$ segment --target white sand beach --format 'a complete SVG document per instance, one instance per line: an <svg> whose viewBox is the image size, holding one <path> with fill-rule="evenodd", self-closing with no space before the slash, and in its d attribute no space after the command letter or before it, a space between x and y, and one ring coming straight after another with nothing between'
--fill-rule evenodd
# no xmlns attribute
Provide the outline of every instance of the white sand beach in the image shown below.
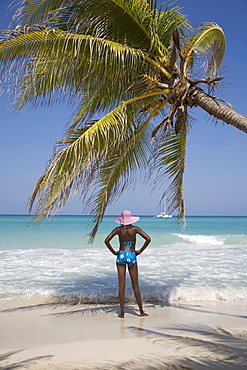
<svg viewBox="0 0 247 370"><path fill-rule="evenodd" d="M0 369L62 370L95 369L150 369L247 369L247 301L217 302L197 302L166 305L146 303L144 307L150 317L138 317L137 305L127 304L125 319L117 318L118 306L114 304L102 305L85 305L37 304L33 302L25 306L21 302L2 305L0 317Z"/></svg>

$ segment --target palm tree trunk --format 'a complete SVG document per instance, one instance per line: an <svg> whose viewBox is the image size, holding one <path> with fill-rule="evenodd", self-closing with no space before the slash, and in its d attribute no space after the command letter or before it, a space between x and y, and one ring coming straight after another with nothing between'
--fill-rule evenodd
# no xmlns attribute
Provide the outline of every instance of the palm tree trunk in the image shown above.
<svg viewBox="0 0 247 370"><path fill-rule="evenodd" d="M199 106L208 113L216 118L221 120L228 124L235 126L238 129L243 131L247 134L247 117L244 116L238 113L233 109L219 102L209 95L204 92L201 88L195 86L190 88L187 96L188 100L188 104L190 107Z"/></svg>

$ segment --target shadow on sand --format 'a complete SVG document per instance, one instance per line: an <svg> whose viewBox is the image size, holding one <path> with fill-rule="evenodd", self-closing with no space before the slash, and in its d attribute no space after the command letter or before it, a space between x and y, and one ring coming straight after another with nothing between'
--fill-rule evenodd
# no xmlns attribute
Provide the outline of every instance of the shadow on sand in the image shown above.
<svg viewBox="0 0 247 370"><path fill-rule="evenodd" d="M118 299L117 297L113 297L111 302L100 303L94 302L81 302L79 298L71 296L68 300L68 297L60 297L62 298L55 297L47 300L46 302L27 305L21 305L16 307L0 310L0 313L5 313L17 311L22 310L29 310L47 308L69 308L74 308L66 312L50 314L52 315L71 316L80 316L90 314L114 313L118 313L119 310ZM247 315L239 315L234 313L224 312L220 312L216 309L202 309L199 303L197 306L196 303L190 304L186 302L176 303L169 303L169 297L167 297L167 301L163 302L145 302L144 300L144 305L149 303L149 306L164 308L165 307L173 307L177 309L182 310L190 311L198 313L203 313L220 316L227 316L236 318L247 319ZM139 313L136 303L134 299L126 300L125 312L130 314L139 316L138 311ZM78 310L73 309L77 306Z"/></svg>
<svg viewBox="0 0 247 370"><path fill-rule="evenodd" d="M25 306L21 306L3 310L0 311L0 313L9 313L17 311L25 311L39 309L47 309L45 308L53 309L57 312L47 314L44 316L67 317L74 317L87 316L115 313L116 317L119 312L119 305L103 304L88 303L86 304L84 303L75 305L71 305L66 302L55 303L51 303L46 303L29 305ZM130 315L139 316L139 312L138 307L135 308L130 305L126 304L125 313ZM56 311L60 308L64 310L61 312ZM135 303L133 306L137 306Z"/></svg>
<svg viewBox="0 0 247 370"><path fill-rule="evenodd" d="M218 370L228 369L231 370L246 370L247 358L247 331L243 330L238 330L233 332L219 328L215 329L208 327L198 327L196 328L188 326L168 328L164 327L159 331L147 330L139 327L129 326L128 328L130 331L138 333L138 335L151 340L162 348L166 349L170 348L173 353L176 352L176 359L174 363L174 359L169 362L169 356L162 356L162 354L157 358L153 358L149 360L149 364L144 370L165 369L173 369ZM129 362L128 366L138 370L142 369L141 363L145 358ZM186 353L186 357L181 355Z"/></svg>
<svg viewBox="0 0 247 370"><path fill-rule="evenodd" d="M131 370L207 370L246 370L247 358L247 330L227 330L220 328L214 328L207 326L187 326L183 325L175 326L161 326L155 330L150 330L142 326L127 326L128 321L126 319L125 324L125 330L134 335L149 341L153 344L157 345L159 357L142 356L127 362L121 363L107 363L107 366L101 366L94 367L100 370ZM86 304L73 306L73 308L67 304L61 302L51 303L25 306L3 311L7 313L16 310L27 310L45 308L56 308L55 312L47 314L57 317L77 317L91 315L99 315L113 313L117 313L118 309L118 305L111 304L105 305L101 304L95 305ZM48 360L50 356L35 357L21 362L11 362L11 357L20 351L15 351L0 355L0 369L5 370L29 368L35 367L35 362L41 359ZM173 305L178 309L185 309L199 312L205 312L215 315L217 314L237 317L242 319L247 317L208 310L201 310L199 304L197 309L196 305L191 306ZM126 313L133 315L138 315L138 310L127 304L126 307ZM170 305L163 303L158 304L149 304L151 306L165 307ZM79 370L88 370L81 365ZM61 308L61 312L57 312L57 308ZM89 370L95 370L92 366Z"/></svg>
<svg viewBox="0 0 247 370"><path fill-rule="evenodd" d="M40 359L44 359L46 360L53 357L53 356L48 355L46 356L39 356L31 358L27 360L21 361L17 363L18 362L12 362L11 364L11 357L16 354L21 352L23 351L19 350L17 351L13 351L5 353L0 355L0 369L3 370L22 369L26 368L27 367L31 369L36 363L36 362L42 360Z"/></svg>

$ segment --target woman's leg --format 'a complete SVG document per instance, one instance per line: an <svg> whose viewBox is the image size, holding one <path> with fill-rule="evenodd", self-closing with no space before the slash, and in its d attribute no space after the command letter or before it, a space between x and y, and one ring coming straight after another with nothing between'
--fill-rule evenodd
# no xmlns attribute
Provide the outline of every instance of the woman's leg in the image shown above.
<svg viewBox="0 0 247 370"><path fill-rule="evenodd" d="M132 284L132 286L137 303L140 311L140 316L149 316L143 310L141 295L138 282L138 267L136 262L135 264L131 265L128 266Z"/></svg>
<svg viewBox="0 0 247 370"><path fill-rule="evenodd" d="M125 292L126 273L126 265L121 265L117 263L118 278L119 288L119 296L120 308L120 312L119 316L120 318L124 318L124 310Z"/></svg>

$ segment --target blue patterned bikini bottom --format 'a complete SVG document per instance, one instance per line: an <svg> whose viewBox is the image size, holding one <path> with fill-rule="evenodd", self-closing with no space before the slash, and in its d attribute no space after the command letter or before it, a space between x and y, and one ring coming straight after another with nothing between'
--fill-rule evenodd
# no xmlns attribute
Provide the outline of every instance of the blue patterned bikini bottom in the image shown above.
<svg viewBox="0 0 247 370"><path fill-rule="evenodd" d="M133 264L137 263L136 253L134 252L132 252L120 251L117 256L116 262L119 264L124 265L127 263L129 265L135 265Z"/></svg>

